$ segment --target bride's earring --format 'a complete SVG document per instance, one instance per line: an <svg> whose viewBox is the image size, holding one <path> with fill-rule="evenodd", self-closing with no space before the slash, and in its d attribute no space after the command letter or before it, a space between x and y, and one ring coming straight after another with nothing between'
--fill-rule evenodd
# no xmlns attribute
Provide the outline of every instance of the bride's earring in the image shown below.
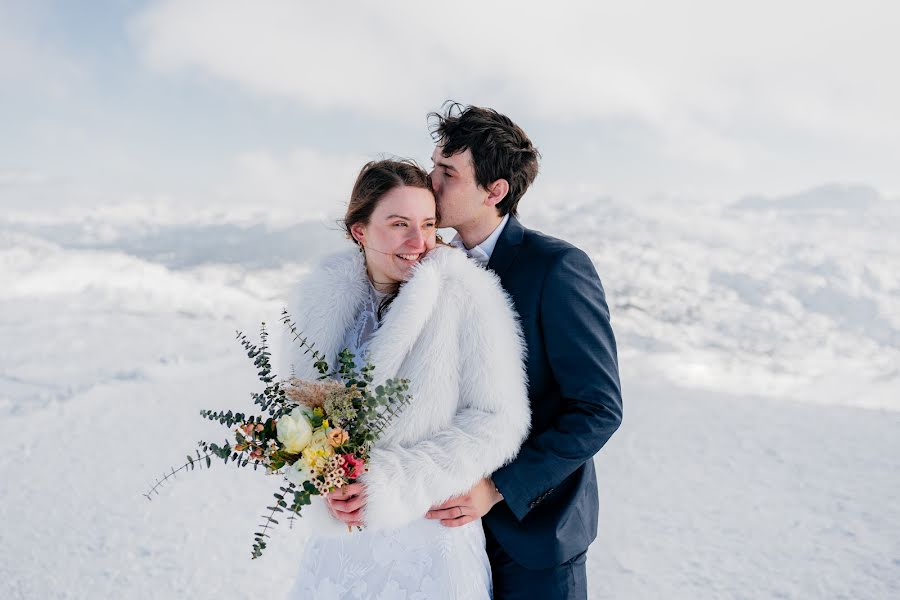
<svg viewBox="0 0 900 600"><path fill-rule="evenodd" d="M362 253L364 252L364 248L362 244L352 233L348 233L347 238L352 240L357 246L360 252Z"/></svg>
<svg viewBox="0 0 900 600"><path fill-rule="evenodd" d="M349 235L353 241L357 244L360 253L365 253L365 246L363 242L360 238L364 238L361 231L359 237L357 237L357 232L350 230Z"/></svg>

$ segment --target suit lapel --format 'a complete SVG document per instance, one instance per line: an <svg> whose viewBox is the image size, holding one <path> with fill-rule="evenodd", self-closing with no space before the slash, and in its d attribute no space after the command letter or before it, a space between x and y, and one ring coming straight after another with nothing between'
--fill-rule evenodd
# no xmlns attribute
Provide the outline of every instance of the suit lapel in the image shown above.
<svg viewBox="0 0 900 600"><path fill-rule="evenodd" d="M502 279L506 271L512 263L519 251L522 241L524 235L525 229L515 216L511 215L499 238L487 266L488 268L493 271Z"/></svg>

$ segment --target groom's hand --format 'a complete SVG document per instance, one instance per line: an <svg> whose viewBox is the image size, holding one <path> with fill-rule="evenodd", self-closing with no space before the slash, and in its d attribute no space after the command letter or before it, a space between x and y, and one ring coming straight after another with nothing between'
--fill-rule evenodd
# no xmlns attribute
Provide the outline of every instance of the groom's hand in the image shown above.
<svg viewBox="0 0 900 600"><path fill-rule="evenodd" d="M489 512L494 505L501 501L503 497L490 479L484 478L477 483L467 494L452 498L439 505L431 507L430 511L426 514L426 518L440 521L442 525L449 527L459 527L482 517Z"/></svg>
<svg viewBox="0 0 900 600"><path fill-rule="evenodd" d="M365 485L361 483L352 483L344 486L330 493L325 497L330 511L334 517L350 526L363 526L363 510L366 504L367 498Z"/></svg>

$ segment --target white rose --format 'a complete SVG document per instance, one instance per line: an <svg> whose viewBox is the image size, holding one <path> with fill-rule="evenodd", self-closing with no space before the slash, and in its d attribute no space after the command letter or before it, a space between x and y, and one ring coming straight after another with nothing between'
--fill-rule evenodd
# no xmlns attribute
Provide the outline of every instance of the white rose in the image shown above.
<svg viewBox="0 0 900 600"><path fill-rule="evenodd" d="M276 426L277 438L284 446L285 451L292 454L297 454L303 451L307 446L312 436L312 427L304 410L297 406L289 415L281 417L277 422Z"/></svg>
<svg viewBox="0 0 900 600"><path fill-rule="evenodd" d="M285 475L288 480L298 486L302 487L305 482L309 481L313 478L314 474L304 460L298 460L292 465L287 466L286 469Z"/></svg>

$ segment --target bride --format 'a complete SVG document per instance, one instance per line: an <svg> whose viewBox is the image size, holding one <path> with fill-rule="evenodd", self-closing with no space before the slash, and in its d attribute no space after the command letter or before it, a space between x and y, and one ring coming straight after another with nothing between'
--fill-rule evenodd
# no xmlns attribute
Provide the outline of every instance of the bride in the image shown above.
<svg viewBox="0 0 900 600"><path fill-rule="evenodd" d="M496 277L469 260L462 251L436 242L437 210L427 173L410 161L386 160L365 164L354 186L343 224L358 248L327 258L304 279L289 301L289 311L301 332L332 362L343 347L374 366L375 385L390 378L409 378L412 400L372 449L368 470L359 481L303 509L311 531L291 598L330 598L485 599L491 597L491 575L480 519L461 527L447 527L424 518L429 508L467 491L515 456L528 431L529 417L521 333L513 310ZM318 375L308 357L289 347L284 353L297 377L313 379ZM503 499L492 487L493 503ZM364 526L348 533L347 524Z"/></svg>

